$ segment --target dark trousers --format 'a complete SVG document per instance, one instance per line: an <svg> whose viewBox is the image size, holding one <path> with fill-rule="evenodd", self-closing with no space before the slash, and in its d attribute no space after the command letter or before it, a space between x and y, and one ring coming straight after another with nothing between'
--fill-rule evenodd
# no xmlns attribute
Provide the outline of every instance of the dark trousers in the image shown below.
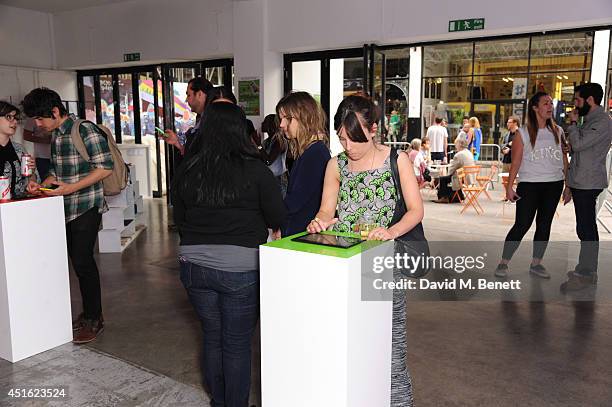
<svg viewBox="0 0 612 407"><path fill-rule="evenodd" d="M572 188L571 190L574 203L576 222L576 231L581 244L578 264L574 270L578 273L587 276L597 273L599 245L599 240L597 222L596 206L597 198L602 191L602 189L581 190Z"/></svg>
<svg viewBox="0 0 612 407"><path fill-rule="evenodd" d="M251 373L251 342L259 315L259 271L239 272L228 272L200 266L181 259L181 280L187 291L190 300L201 322L203 334L203 348L202 369L205 383L210 392L211 400L211 407L248 407Z"/></svg>
<svg viewBox="0 0 612 407"><path fill-rule="evenodd" d="M101 293L99 272L94 257L94 248L101 220L101 216L96 206L75 219L66 224L66 233L68 250L68 254L71 260L73 268L78 279L82 298L83 310L85 318L95 320L99 319L102 313L101 302Z"/></svg>
<svg viewBox="0 0 612 407"><path fill-rule="evenodd" d="M455 192L452 188L451 183L452 179L452 175L445 176L439 176L438 198L440 199L446 196L449 200L449 202L459 202L459 198L462 200L464 198L461 190L456 191L458 194L458 198L454 198L454 194ZM451 198L455 199L451 201Z"/></svg>
<svg viewBox="0 0 612 407"><path fill-rule="evenodd" d="M533 248L533 258L539 259L543 258L549 239L551 227L555 212L560 199L564 184L563 180L554 182L519 182L516 193L521 197L516 203L516 211L515 222L506 237L503 252L503 259L510 260L517 249L522 239L532 225L534 217L536 221L536 230L534 235Z"/></svg>
<svg viewBox="0 0 612 407"><path fill-rule="evenodd" d="M41 181L44 181L47 176L48 176L50 164L50 159L42 158L35 158L37 170L41 179Z"/></svg>
<svg viewBox="0 0 612 407"><path fill-rule="evenodd" d="M445 153L443 152L431 152L431 159L434 160L438 160L442 161L445 157Z"/></svg>

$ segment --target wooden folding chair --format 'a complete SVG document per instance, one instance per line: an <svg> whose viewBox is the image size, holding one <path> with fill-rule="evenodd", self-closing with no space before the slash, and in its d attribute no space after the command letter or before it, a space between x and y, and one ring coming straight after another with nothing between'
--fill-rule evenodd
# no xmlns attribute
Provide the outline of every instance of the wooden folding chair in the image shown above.
<svg viewBox="0 0 612 407"><path fill-rule="evenodd" d="M455 191L454 192L449 202L453 202L455 197L457 197L459 201L459 202L463 204L462 194L460 192L464 183L465 179L465 175L464 170L463 168L459 168L455 171L455 175L458 177L459 181L459 186L460 186L459 190ZM451 184L452 182L452 177L451 179Z"/></svg>
<svg viewBox="0 0 612 407"><path fill-rule="evenodd" d="M488 193L487 188L490 184L492 186L493 181L497 175L498 169L497 165L492 165L490 169L490 171L489 175L485 176L479 176L481 175L476 176L477 183L483 188L483 192L487 197L490 200L492 200L491 196Z"/></svg>
<svg viewBox="0 0 612 407"><path fill-rule="evenodd" d="M464 171L461 176L458 173L459 180L464 197L463 206L460 212L462 214L466 211L469 206L473 207L477 214L481 215L485 212L478 201L478 198L483 189L482 187L475 185L469 185L467 178L467 173Z"/></svg>

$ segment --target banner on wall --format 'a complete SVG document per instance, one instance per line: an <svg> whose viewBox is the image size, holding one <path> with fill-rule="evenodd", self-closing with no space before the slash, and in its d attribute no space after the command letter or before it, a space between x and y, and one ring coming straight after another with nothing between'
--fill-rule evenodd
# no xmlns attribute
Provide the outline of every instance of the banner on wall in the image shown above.
<svg viewBox="0 0 612 407"><path fill-rule="evenodd" d="M238 81L238 96L239 104L247 116L260 116L260 78L243 78Z"/></svg>
<svg viewBox="0 0 612 407"><path fill-rule="evenodd" d="M520 99L524 100L527 96L527 78L514 78L512 99ZM513 104L513 115L518 116L522 124L524 113L524 103Z"/></svg>

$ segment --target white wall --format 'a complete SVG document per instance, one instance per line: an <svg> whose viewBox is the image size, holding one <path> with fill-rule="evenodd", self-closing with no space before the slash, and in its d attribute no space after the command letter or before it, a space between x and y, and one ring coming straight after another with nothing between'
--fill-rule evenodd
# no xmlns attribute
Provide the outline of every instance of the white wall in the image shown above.
<svg viewBox="0 0 612 407"><path fill-rule="evenodd" d="M52 22L51 15L44 13L0 5L0 65L19 66L50 69L54 67L52 32Z"/></svg>
<svg viewBox="0 0 612 407"><path fill-rule="evenodd" d="M404 0L383 0L376 2L368 0L344 0L340 1L318 0L269 0L270 20L274 22L270 29L270 46L272 51L291 52L361 46L365 43L393 44L518 33L522 32L571 28L608 24L612 24L612 1L608 0L563 0L535 2L531 0L519 0L503 5L496 1L474 0L464 0L460 2L449 0L437 0L416 3ZM485 17L485 30L460 33L448 33L448 21L457 19Z"/></svg>
<svg viewBox="0 0 612 407"><path fill-rule="evenodd" d="M8 101L18 107L25 95L34 88L43 86L57 91L63 100L74 101L78 100L76 72L68 71L44 70L18 67L4 66L0 66L0 100ZM18 142L23 142L22 136L21 126L14 138ZM26 147L29 151L33 151L29 142L25 142Z"/></svg>
<svg viewBox="0 0 612 407"><path fill-rule="evenodd" d="M161 61L205 59L232 55L233 29L232 2L228 0L135 0L119 3L61 13L54 15L54 24L58 66L64 68L88 67L123 64L123 53L141 52L141 60L138 64ZM257 24L259 20L254 20L253 24Z"/></svg>

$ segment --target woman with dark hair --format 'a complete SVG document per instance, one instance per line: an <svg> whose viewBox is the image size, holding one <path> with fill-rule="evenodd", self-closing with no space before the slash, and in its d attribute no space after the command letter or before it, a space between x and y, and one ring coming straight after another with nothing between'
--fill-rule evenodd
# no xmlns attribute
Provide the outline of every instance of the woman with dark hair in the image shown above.
<svg viewBox="0 0 612 407"><path fill-rule="evenodd" d="M309 233L316 233L335 225L336 230L345 232L354 231L361 219L368 219L379 226L369 232L368 239L379 240L392 240L411 232L413 229L422 231L421 221L424 213L422 200L412 164L407 154L376 143L375 138L380 118L378 110L370 98L360 95L352 95L342 101L334 117L334 125L345 152L330 160L327 165L321 207L308 226ZM406 364L406 291L397 289L393 291L393 312L391 386L391 407L403 407L412 406L412 389L410 376ZM404 200L407 212L400 217L394 216L399 199ZM397 170L400 185L395 184L393 173L393 162L397 163ZM396 269L394 278L398 279L402 277ZM396 191L402 191L401 198L398 198ZM337 206L338 218L334 218Z"/></svg>
<svg viewBox="0 0 612 407"><path fill-rule="evenodd" d="M282 228L282 235L286 236L305 231L307 226L318 210L321 202L326 165L330 158L328 138L326 132L326 116L320 106L312 96L305 92L295 92L287 95L280 100L276 107L277 114L280 120L280 127L289 141L289 149L294 161L289 177L287 192L284 200L288 214L287 219Z"/></svg>
<svg viewBox="0 0 612 407"><path fill-rule="evenodd" d="M179 262L181 267L180 278L200 319L203 333L203 355L202 366L203 376L214 406L247 407L250 385L251 340L259 317L259 265L258 246L267 242L268 228L277 229L285 218L285 210L278 184L271 173L261 160L247 133L246 118L239 106L228 103L213 103L207 109L199 133L176 173L173 185L174 218L180 234Z"/></svg>
<svg viewBox="0 0 612 407"><path fill-rule="evenodd" d="M520 128L513 139L510 172L506 189L506 197L509 201L516 202L515 222L506 237L501 261L495 271L495 276L503 278L508 276L508 264L524 236L530 228L535 217L536 227L533 244L533 257L529 271L532 275L547 279L551 276L541 264L542 259L547 247L553 218L563 190L568 166L567 156L561 146L565 144L564 133L560 126L556 125L552 117L554 109L552 99L549 95L543 92L537 92L528 102L527 128ZM513 187L518 174L518 184L516 192Z"/></svg>
<svg viewBox="0 0 612 407"><path fill-rule="evenodd" d="M34 158L30 156L29 164L34 170L30 176L26 176L22 175L21 161L23 155L28 153L22 145L11 140L15 133L20 119L20 112L18 108L11 104L0 100L0 177L6 177L9 182L10 199L25 197L28 193L36 193L38 178ZM8 194L0 196L0 200L8 199Z"/></svg>
<svg viewBox="0 0 612 407"><path fill-rule="evenodd" d="M288 180L287 175L287 166L286 166L288 146L287 140L285 139L280 131L277 115L273 114L269 114L264 119L261 126L261 131L269 136L263 142L260 152L262 159L266 164L278 181L284 197L286 194Z"/></svg>
<svg viewBox="0 0 612 407"><path fill-rule="evenodd" d="M224 86L218 86L209 89L206 93L206 107L213 103L218 102L225 102L235 104L237 104L237 100L234 94L228 89Z"/></svg>

